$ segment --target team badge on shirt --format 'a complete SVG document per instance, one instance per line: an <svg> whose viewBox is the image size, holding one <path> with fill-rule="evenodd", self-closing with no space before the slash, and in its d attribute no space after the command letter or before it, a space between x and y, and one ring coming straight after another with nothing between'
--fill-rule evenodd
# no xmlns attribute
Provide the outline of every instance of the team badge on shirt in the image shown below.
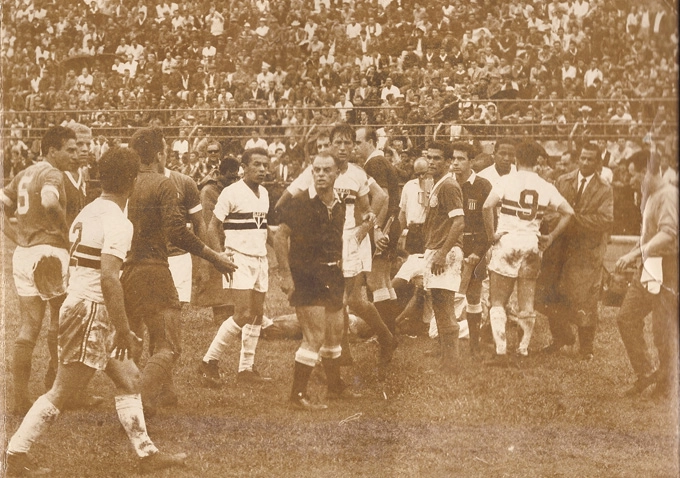
<svg viewBox="0 0 680 478"><path fill-rule="evenodd" d="M266 224L266 219L267 213L263 212L253 212L253 218L257 226L257 229L261 229L263 224L267 225Z"/></svg>
<svg viewBox="0 0 680 478"><path fill-rule="evenodd" d="M344 203L346 199L350 196L351 192L351 190L346 188L335 188L335 190L340 200Z"/></svg>
<svg viewBox="0 0 680 478"><path fill-rule="evenodd" d="M468 210L471 211L477 210L477 201L478 200L469 198L468 201Z"/></svg>

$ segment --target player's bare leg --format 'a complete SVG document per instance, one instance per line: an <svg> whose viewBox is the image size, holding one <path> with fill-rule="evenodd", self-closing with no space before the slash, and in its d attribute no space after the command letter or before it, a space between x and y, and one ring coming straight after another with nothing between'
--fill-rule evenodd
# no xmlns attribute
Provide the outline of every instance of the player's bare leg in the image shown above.
<svg viewBox="0 0 680 478"><path fill-rule="evenodd" d="M519 313L518 318L518 322L523 332L522 338L517 351L520 356L528 356L528 347L531 339L536 317L534 309L534 302L536 283L536 279L532 279L519 277L517 281L517 293Z"/></svg>
<svg viewBox="0 0 680 478"><path fill-rule="evenodd" d="M46 306L44 301L38 296L19 296L19 301L21 317L21 326L15 344L13 354L13 365L12 369L14 386L14 413L22 415L27 412L31 405L31 401L28 388L31 372L33 351L41 328Z"/></svg>
<svg viewBox="0 0 680 478"><path fill-rule="evenodd" d="M47 342L50 359L47 371L45 377L45 385L46 391L50 389L55 378L58 362L58 339L59 317L59 312L66 296L67 295L62 295L49 300L50 314L50 320L47 338Z"/></svg>

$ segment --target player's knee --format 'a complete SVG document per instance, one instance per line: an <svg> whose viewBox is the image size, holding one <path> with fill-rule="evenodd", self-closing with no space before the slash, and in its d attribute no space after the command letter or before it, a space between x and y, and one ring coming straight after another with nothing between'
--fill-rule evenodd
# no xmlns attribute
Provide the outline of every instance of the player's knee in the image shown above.
<svg viewBox="0 0 680 478"><path fill-rule="evenodd" d="M135 394L140 392L141 386L141 373L138 369L134 371L129 373L124 376L117 385L118 393L121 394Z"/></svg>

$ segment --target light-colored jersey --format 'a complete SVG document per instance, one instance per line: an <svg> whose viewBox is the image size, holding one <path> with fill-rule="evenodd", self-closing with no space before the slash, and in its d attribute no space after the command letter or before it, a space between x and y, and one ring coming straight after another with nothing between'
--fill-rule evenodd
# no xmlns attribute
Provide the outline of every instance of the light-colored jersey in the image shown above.
<svg viewBox="0 0 680 478"><path fill-rule="evenodd" d="M510 234L525 235L538 235L542 217L548 209L555 210L566 201L553 185L541 178L536 172L521 170L515 173L503 176L493 188L493 192L501 199L498 220L497 232L506 232Z"/></svg>
<svg viewBox="0 0 680 478"><path fill-rule="evenodd" d="M0 193L0 197L5 207L11 210L16 210L18 238L18 246L29 247L37 245L49 245L64 249L68 249L68 225L66 219L67 200L63 173L48 162L44 161L30 166L17 174L6 188ZM60 210L59 214L48 214L46 210L42 205L42 195L50 192L58 197Z"/></svg>
<svg viewBox="0 0 680 478"><path fill-rule="evenodd" d="M258 186L259 198L253 191L242 179L227 187L221 192L214 209L213 213L223 224L225 236L225 251L234 250L246 255L263 257L267 255L266 245L267 235L267 216L269 209L269 198L267 190L263 186Z"/></svg>
<svg viewBox="0 0 680 478"><path fill-rule="evenodd" d="M79 213L71 226L69 233L69 238L71 242L68 295L100 303L104 302L101 286L101 254L108 254L124 260L130 248L133 234L133 226L118 205L109 200L97 198Z"/></svg>
<svg viewBox="0 0 680 478"><path fill-rule="evenodd" d="M477 175L487 180L491 183L492 187L495 187L503 176L499 174L494 163L478 173ZM509 174L513 174L517 172L516 166L513 163Z"/></svg>
<svg viewBox="0 0 680 478"><path fill-rule="evenodd" d="M369 181L372 181L363 169L352 163L348 163L348 167L346 171L340 174L336 179L334 186L335 191L339 198L346 206L344 229L353 229L361 221L355 217L355 203L357 198L365 196L369 193ZM297 194L308 189L313 186L312 166L309 166L288 186L287 190L293 195Z"/></svg>

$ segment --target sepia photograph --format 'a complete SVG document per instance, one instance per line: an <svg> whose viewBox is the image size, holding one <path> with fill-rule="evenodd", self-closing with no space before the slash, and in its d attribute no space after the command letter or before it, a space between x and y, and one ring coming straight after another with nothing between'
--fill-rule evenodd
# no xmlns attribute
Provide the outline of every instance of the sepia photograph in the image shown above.
<svg viewBox="0 0 680 478"><path fill-rule="evenodd" d="M93 477L336 477L405 478L680 477L678 262L678 4L665 0L0 0L2 218L0 318L0 476Z"/></svg>

